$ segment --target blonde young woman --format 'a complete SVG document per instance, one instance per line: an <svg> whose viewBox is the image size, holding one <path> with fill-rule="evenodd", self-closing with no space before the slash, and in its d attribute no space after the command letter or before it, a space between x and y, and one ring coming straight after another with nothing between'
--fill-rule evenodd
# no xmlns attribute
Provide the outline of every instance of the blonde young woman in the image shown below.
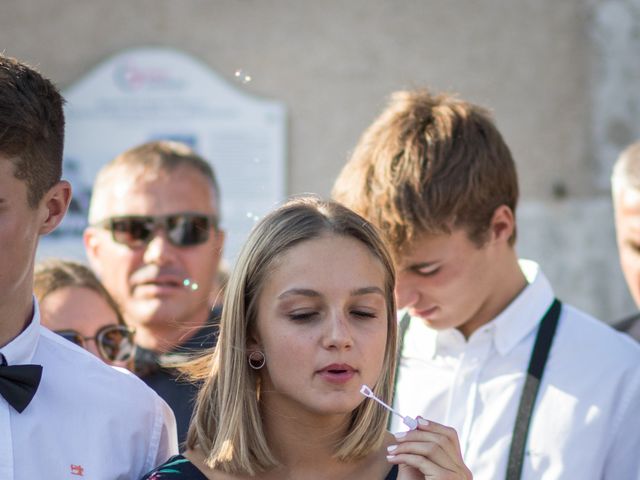
<svg viewBox="0 0 640 480"><path fill-rule="evenodd" d="M396 351L395 277L391 259L375 230L359 216L340 205L307 197L290 201L257 223L242 251L227 286L218 345L212 353L187 367L195 379L203 380L184 455L174 457L144 477L149 480L308 479L467 479L472 478L462 459L456 433L451 429L420 418L416 429L394 436L386 431L388 414L380 405L358 393L363 384L371 387L376 396L388 403L391 399Z"/></svg>

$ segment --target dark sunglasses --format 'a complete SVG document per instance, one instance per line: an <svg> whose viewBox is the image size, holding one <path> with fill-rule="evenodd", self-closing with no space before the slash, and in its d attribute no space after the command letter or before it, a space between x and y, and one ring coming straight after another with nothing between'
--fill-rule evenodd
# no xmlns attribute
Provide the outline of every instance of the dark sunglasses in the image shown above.
<svg viewBox="0 0 640 480"><path fill-rule="evenodd" d="M110 217L94 225L111 231L113 240L118 243L124 244L131 248L139 248L148 244L153 238L158 228L162 228L166 233L167 237L171 244L181 247L192 246L204 243L209 239L211 228L217 229L217 218L212 215L186 212L159 216L143 216L135 215Z"/></svg>
<svg viewBox="0 0 640 480"><path fill-rule="evenodd" d="M72 329L56 330L55 333L72 342L86 349L86 342L89 340L94 340L98 351L103 360L110 362L125 362L130 360L135 350L134 337L134 330L124 325L108 325L99 329L93 337L85 337L78 332Z"/></svg>

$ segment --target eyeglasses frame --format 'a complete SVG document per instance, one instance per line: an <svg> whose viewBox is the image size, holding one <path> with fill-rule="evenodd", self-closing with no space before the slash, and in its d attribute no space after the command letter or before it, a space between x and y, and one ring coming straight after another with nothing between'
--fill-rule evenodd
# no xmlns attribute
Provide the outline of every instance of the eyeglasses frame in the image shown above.
<svg viewBox="0 0 640 480"><path fill-rule="evenodd" d="M98 339L103 338L106 332L112 329L118 329L127 333L125 336L129 338L133 349L132 348L131 358L134 354L136 345L135 342L135 328L119 324L108 324L96 330L95 334L92 336L85 336L81 334L77 330L69 328L54 330L53 332L61 336L67 340L85 349L86 349L86 342L90 340L94 341L97 350L101 358L105 361L110 362L114 361L105 354L104 349ZM63 336L63 333L69 332L81 340L81 344L74 342ZM130 361L129 357L126 361Z"/></svg>
<svg viewBox="0 0 640 480"><path fill-rule="evenodd" d="M202 242L190 245L181 245L174 243L168 235L168 218L181 216L195 218L204 218L208 221L207 230L211 228L218 233L219 220L217 215L198 212L186 211L160 215L121 215L108 217L92 224L90 226L104 229L110 231L112 239L115 243L121 244L133 249L138 249L149 244L157 234L155 233L160 227L164 230L170 243L175 246L182 248L199 245L206 242L210 238L209 236ZM114 222L132 219L148 219L153 225L152 233L154 233L146 242L142 242L140 246L132 246L117 240L115 235Z"/></svg>

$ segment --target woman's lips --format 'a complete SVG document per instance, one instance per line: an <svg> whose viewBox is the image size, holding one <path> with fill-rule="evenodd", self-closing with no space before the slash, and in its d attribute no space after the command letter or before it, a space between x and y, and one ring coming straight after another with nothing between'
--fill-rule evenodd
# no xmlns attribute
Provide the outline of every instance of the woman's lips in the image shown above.
<svg viewBox="0 0 640 480"><path fill-rule="evenodd" d="M317 373L322 379L331 383L340 384L348 383L356 374L357 370L346 364L331 364L317 371Z"/></svg>

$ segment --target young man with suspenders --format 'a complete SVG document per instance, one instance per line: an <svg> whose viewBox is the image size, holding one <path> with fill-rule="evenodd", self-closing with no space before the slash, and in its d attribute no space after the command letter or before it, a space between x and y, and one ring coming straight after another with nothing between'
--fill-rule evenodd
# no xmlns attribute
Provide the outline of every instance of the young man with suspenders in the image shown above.
<svg viewBox="0 0 640 480"><path fill-rule="evenodd" d="M398 280L396 292L401 313L402 339L394 405L403 415L422 416L457 428L465 461L477 479L637 479L640 475L640 347L630 340L601 322L556 299L552 287L536 263L518 260L515 249L518 182L512 155L486 110L448 95L433 96L427 91L395 92L387 108L364 133L334 187L334 197L380 228L394 253ZM395 421L391 431L403 428Z"/></svg>

